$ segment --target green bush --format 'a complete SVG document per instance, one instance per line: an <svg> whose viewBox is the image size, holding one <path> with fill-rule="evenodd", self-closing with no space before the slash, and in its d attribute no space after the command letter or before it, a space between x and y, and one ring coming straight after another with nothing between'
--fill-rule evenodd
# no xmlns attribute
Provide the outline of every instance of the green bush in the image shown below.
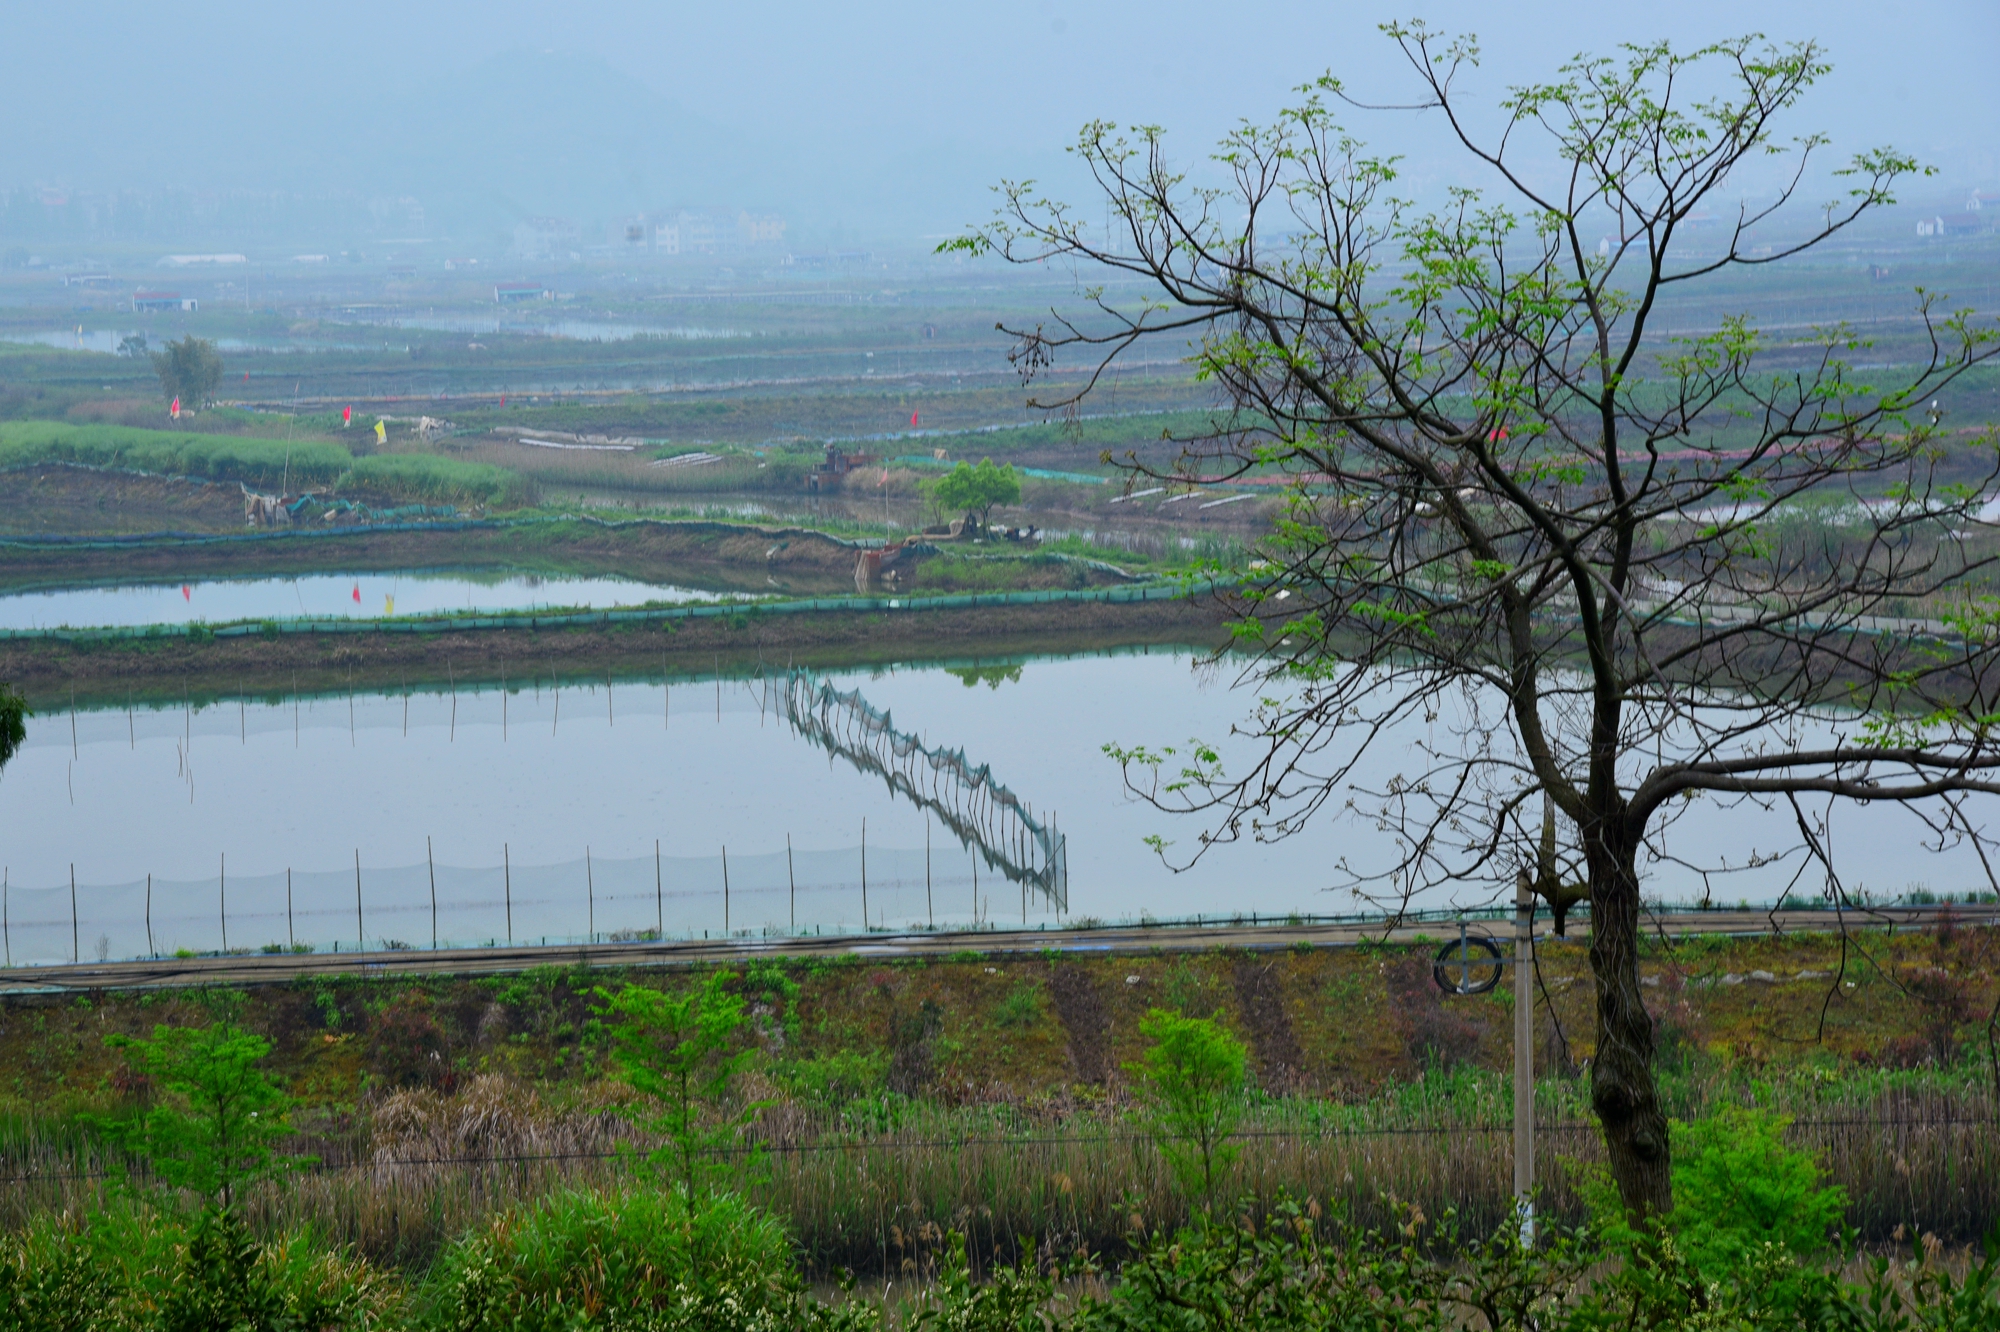
<svg viewBox="0 0 2000 1332"><path fill-rule="evenodd" d="M1847 1202L1843 1188L1822 1184L1819 1166L1810 1153L1786 1146L1782 1139L1791 1117L1753 1108L1726 1107L1704 1120L1672 1124L1672 1176L1676 1203L1670 1224L1690 1258L1705 1271L1739 1262L1749 1253L1768 1244L1780 1245L1801 1259L1815 1257L1834 1239Z"/></svg>
<svg viewBox="0 0 2000 1332"><path fill-rule="evenodd" d="M400 1305L393 1288L363 1263L304 1232L267 1245L252 1239L234 1213L210 1208L193 1221L127 1204L75 1218L40 1218L21 1233L0 1238L0 1332L210 1332L291 1332L310 1328L316 1332L389 1326Z"/></svg>
<svg viewBox="0 0 2000 1332"><path fill-rule="evenodd" d="M616 1192L565 1192L498 1217L445 1252L433 1277L429 1321L440 1332L571 1332L583 1329L779 1329L853 1326L842 1316L812 1300L796 1274L790 1240L779 1221L726 1193L691 1202L680 1190L634 1188Z"/></svg>

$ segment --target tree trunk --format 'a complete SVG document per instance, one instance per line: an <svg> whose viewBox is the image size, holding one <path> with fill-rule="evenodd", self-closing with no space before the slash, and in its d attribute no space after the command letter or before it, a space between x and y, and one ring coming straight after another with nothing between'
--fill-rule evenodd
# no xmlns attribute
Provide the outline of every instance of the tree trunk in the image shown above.
<svg viewBox="0 0 2000 1332"><path fill-rule="evenodd" d="M1654 1052L1653 1020L1644 1003L1639 982L1637 947L1640 913L1635 844L1586 835L1583 843L1590 871L1592 940L1589 956L1594 976L1597 1005L1597 1045L1591 1068L1593 1107L1604 1135L1611 1172L1629 1216L1636 1220L1671 1210L1670 1149L1666 1118L1660 1105L1652 1064Z"/></svg>

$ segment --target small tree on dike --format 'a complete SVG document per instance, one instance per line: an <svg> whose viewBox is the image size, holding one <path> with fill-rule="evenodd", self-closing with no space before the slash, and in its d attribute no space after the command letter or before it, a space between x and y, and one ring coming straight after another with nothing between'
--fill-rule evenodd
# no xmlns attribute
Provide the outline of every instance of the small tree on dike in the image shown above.
<svg viewBox="0 0 2000 1332"><path fill-rule="evenodd" d="M743 998L729 989L736 973L718 969L685 993L673 994L630 984L615 992L599 987L597 1012L610 1037L612 1059L629 1085L658 1104L657 1113L639 1120L641 1127L667 1141L647 1158L656 1169L678 1175L692 1204L702 1193L705 1178L733 1168L717 1157L735 1144L741 1131L763 1107L762 1101L738 1107L733 1114L719 1110L737 1074L755 1054L754 1048L737 1048L745 1020Z"/></svg>
<svg viewBox="0 0 2000 1332"><path fill-rule="evenodd" d="M1218 1173L1227 1170L1241 1150L1229 1141L1243 1113L1246 1084L1246 1051L1242 1042L1213 1019L1187 1017L1174 1010L1152 1009L1141 1020L1139 1031L1150 1044L1140 1060L1127 1066L1144 1098L1148 1131L1155 1138L1187 1197L1199 1196L1205 1214L1213 1214Z"/></svg>
<svg viewBox="0 0 2000 1332"><path fill-rule="evenodd" d="M1018 504L1022 493L1019 475L1012 465L998 466L988 457L975 466L962 461L949 472L928 483L925 488L933 504L940 509L960 512L976 518L980 527L985 529L995 506Z"/></svg>
<svg viewBox="0 0 2000 1332"><path fill-rule="evenodd" d="M169 1185L202 1194L227 1212L240 1185L304 1163L304 1159L277 1156L276 1143L291 1129L286 1117L292 1101L259 1065L271 1049L267 1040L224 1021L204 1027L156 1026L150 1039L114 1035L106 1038L107 1046L124 1051L133 1070L151 1081L157 1102L137 1120L109 1125L121 1145L146 1157L153 1172Z"/></svg>

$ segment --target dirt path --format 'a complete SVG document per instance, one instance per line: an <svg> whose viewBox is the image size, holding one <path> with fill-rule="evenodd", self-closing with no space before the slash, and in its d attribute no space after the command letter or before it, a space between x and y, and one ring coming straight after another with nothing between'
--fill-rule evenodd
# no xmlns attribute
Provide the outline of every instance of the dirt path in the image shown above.
<svg viewBox="0 0 2000 1332"><path fill-rule="evenodd" d="M1237 958L1233 968L1234 987L1256 1061L1259 1086L1274 1095L1296 1090L1305 1066L1304 1057L1292 1023L1284 1005L1283 991L1268 961L1247 954Z"/></svg>
<svg viewBox="0 0 2000 1332"><path fill-rule="evenodd" d="M1313 923L1120 926L1073 930L990 930L901 934L478 948L365 953L249 954L0 969L0 994L287 982L303 977L334 975L400 976L517 973L544 966L635 967L703 966L774 957L858 956L869 959L943 957L969 950L991 955L1072 952L1096 956L1240 949L1254 951L1432 940L1448 928L1434 920L1391 928L1381 919ZM1648 923L1664 935L1829 933L1843 922L1834 910L1724 911L1662 913ZM1844 913L1849 928L1933 929L1946 916L1962 926L2000 924L2000 906L1957 904L1946 907L1881 908ZM1060 1011L1069 982L1055 980L1067 971L1088 984L1083 968L1055 967L1050 988ZM1475 927L1505 942L1511 923L1490 919ZM1090 1000L1069 989L1080 1026L1091 1029L1084 1016ZM1108 1015L1095 1030L1108 1031Z"/></svg>
<svg viewBox="0 0 2000 1332"><path fill-rule="evenodd" d="M1049 987L1059 1016L1068 1034L1071 1060L1077 1081L1091 1085L1104 1085L1109 1071L1109 1039L1110 1017L1104 997L1086 970L1058 963L1052 964Z"/></svg>

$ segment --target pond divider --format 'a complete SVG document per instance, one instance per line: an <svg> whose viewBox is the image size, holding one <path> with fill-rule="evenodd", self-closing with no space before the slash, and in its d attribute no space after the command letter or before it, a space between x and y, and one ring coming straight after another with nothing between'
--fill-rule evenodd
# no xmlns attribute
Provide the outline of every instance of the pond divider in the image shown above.
<svg viewBox="0 0 2000 1332"><path fill-rule="evenodd" d="M44 640L69 643L185 637L198 640L294 634L439 633L511 629L552 629L775 615L938 610L1079 603L1128 603L1182 599L1216 590L1225 580L1206 579L1134 584L1100 588L886 597L838 597L722 602L598 610L530 611L464 615L358 618L299 617L213 624L202 622L85 628L0 629L0 641Z"/></svg>

